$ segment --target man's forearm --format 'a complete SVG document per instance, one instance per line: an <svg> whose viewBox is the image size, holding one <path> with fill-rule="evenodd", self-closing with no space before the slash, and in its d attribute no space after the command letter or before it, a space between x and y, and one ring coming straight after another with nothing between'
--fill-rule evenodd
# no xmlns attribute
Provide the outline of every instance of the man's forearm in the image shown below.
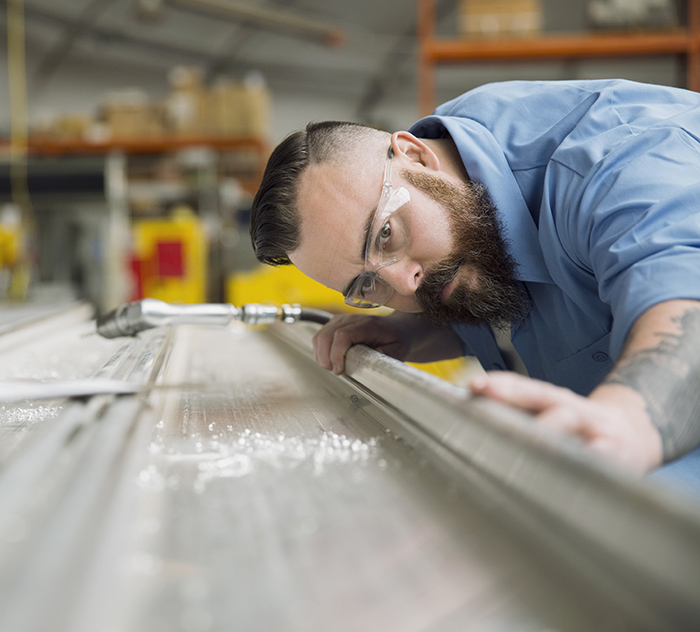
<svg viewBox="0 0 700 632"><path fill-rule="evenodd" d="M675 458L700 444L700 301L675 300L656 305L640 317L630 332L624 351L615 368L601 385L603 391L607 385L628 387L640 395L644 403L645 412L653 426L658 430L661 439L664 462Z"/></svg>

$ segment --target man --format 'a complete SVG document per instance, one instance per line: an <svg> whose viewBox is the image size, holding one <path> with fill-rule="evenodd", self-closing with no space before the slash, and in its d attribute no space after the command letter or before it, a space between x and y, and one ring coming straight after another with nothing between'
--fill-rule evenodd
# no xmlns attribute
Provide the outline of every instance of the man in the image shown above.
<svg viewBox="0 0 700 632"><path fill-rule="evenodd" d="M361 307L385 305L396 310L390 317L346 315L335 318L314 337L316 361L340 374L350 345L362 342L399 359L420 362L475 354L489 372L470 383L471 391L532 412L541 425L581 437L590 448L642 473L683 455L700 444L700 95L688 91L621 81L513 82L483 86L449 102L405 132L391 134L353 124L315 123L283 140L271 156L251 213L251 235L258 259L273 265L294 263L303 273L344 294L348 303ZM510 363L493 334L508 333L530 377L504 371Z"/></svg>

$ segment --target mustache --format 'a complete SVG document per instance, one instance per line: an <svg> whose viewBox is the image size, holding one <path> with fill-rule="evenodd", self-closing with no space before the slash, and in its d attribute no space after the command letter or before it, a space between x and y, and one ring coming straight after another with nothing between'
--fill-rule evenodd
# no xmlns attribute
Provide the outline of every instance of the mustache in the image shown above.
<svg viewBox="0 0 700 632"><path fill-rule="evenodd" d="M437 264L425 274L423 279L415 293L416 299L421 307L424 311L429 310L435 303L440 301L440 296L445 287L454 280L460 267L464 262L464 257L458 256L451 256Z"/></svg>

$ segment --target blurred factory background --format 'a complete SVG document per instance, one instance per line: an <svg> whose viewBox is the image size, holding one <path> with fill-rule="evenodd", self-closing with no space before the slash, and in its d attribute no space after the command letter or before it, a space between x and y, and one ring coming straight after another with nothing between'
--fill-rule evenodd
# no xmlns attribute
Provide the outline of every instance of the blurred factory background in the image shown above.
<svg viewBox="0 0 700 632"><path fill-rule="evenodd" d="M700 27L687 17L694 4L669 0L329 0L62 0L0 0L0 297L22 301L47 284L91 301L101 312L128 300L149 296L177 302L272 300L301 301L341 310L342 302L288 270L258 270L247 240L248 208L270 149L288 133L312 120L346 118L393 130L406 128L437 104L477 85L496 80L620 77L696 89L698 56L689 33Z"/></svg>
<svg viewBox="0 0 700 632"><path fill-rule="evenodd" d="M336 375L314 362L315 321L248 327L226 306L214 305L214 316L228 310L228 321L204 320L113 339L97 335L94 316L145 296L172 302L293 303L333 311L345 309L342 298L292 269L258 266L248 239L249 212L268 154L284 136L312 120L349 119L391 130L405 129L439 103L487 82L514 79L624 78L700 90L700 0L0 0L0 632L623 632L694 632L700 628L700 505L696 502L698 483L688 475L689 495L667 470L665 480L641 478L600 459L575 440L549 432L522 412L466 392L466 372L482 370L472 357L415 368L358 344L347 352L345 375Z"/></svg>

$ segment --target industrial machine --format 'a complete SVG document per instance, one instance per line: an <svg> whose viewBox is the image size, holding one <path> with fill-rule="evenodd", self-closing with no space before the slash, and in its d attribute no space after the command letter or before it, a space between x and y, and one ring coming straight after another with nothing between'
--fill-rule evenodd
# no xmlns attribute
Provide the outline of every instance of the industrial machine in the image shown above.
<svg viewBox="0 0 700 632"><path fill-rule="evenodd" d="M0 404L0 629L10 631L130 632L250 630L350 631L648 631L695 630L700 619L700 503L676 490L632 476L588 454L578 443L541 432L528 417L360 345L348 351L346 375L336 376L315 365L310 341L319 324L302 320L253 328L242 323L249 309L233 308L186 325L168 306L144 303L127 307L100 322L101 333L131 333L131 337L100 337L89 308L74 305L17 321L0 321L0 379L38 384L99 382L132 385L122 394L96 389L79 397L23 398ZM274 318L284 320L285 307Z"/></svg>

